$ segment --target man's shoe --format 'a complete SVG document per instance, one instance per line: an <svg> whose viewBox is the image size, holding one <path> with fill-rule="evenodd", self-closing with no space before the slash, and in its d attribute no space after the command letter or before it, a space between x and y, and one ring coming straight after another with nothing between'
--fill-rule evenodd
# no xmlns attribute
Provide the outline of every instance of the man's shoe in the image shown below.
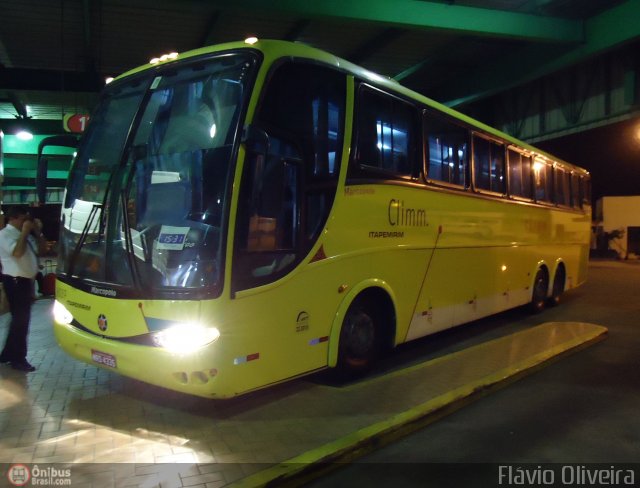
<svg viewBox="0 0 640 488"><path fill-rule="evenodd" d="M22 361L24 362L13 362L11 363L11 367L16 370L26 372L32 372L36 370L36 368L26 361Z"/></svg>

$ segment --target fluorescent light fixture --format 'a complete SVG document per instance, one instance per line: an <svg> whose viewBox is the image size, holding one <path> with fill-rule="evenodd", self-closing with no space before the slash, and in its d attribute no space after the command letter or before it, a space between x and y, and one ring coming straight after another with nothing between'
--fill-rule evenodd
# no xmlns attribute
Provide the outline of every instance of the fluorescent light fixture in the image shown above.
<svg viewBox="0 0 640 488"><path fill-rule="evenodd" d="M218 329L214 327L208 327L195 323L176 323L168 328L154 333L153 338L156 344L170 352L175 353L184 354L193 352L215 341L220 337L220 333Z"/></svg>
<svg viewBox="0 0 640 488"><path fill-rule="evenodd" d="M69 310L61 303L57 300L54 301L53 311L54 321L64 324L70 324L73 320L73 316Z"/></svg>
<svg viewBox="0 0 640 488"><path fill-rule="evenodd" d="M33 135L31 132L24 130L20 130L20 131L16 133L16 137L21 140L26 141L28 141L33 139Z"/></svg>

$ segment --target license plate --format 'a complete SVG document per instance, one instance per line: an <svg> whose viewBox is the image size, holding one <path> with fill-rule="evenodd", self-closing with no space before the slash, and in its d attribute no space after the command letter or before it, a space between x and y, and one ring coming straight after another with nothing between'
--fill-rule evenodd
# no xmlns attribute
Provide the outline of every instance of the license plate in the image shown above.
<svg viewBox="0 0 640 488"><path fill-rule="evenodd" d="M116 357L110 354L95 350L92 350L92 360L97 363L112 368L117 368Z"/></svg>

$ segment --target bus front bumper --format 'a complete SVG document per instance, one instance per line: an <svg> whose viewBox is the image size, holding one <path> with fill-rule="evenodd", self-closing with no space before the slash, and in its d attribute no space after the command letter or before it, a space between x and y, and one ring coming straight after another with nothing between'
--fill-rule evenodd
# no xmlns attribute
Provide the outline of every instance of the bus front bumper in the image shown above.
<svg viewBox="0 0 640 488"><path fill-rule="evenodd" d="M83 362L160 387L207 398L225 398L235 396L238 392L220 391L219 371L216 366L215 345L210 345L189 354L175 354L158 347L134 344L112 339L102 338L79 329L73 326L54 321L54 334L59 345L69 355Z"/></svg>

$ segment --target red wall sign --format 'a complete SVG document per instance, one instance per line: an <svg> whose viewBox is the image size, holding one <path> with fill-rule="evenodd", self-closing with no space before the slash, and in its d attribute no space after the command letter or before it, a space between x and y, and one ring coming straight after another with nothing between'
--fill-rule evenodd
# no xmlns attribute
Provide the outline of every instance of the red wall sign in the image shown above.
<svg viewBox="0 0 640 488"><path fill-rule="evenodd" d="M89 114L66 114L63 118L63 126L65 131L75 133L81 133L85 130L90 118Z"/></svg>

